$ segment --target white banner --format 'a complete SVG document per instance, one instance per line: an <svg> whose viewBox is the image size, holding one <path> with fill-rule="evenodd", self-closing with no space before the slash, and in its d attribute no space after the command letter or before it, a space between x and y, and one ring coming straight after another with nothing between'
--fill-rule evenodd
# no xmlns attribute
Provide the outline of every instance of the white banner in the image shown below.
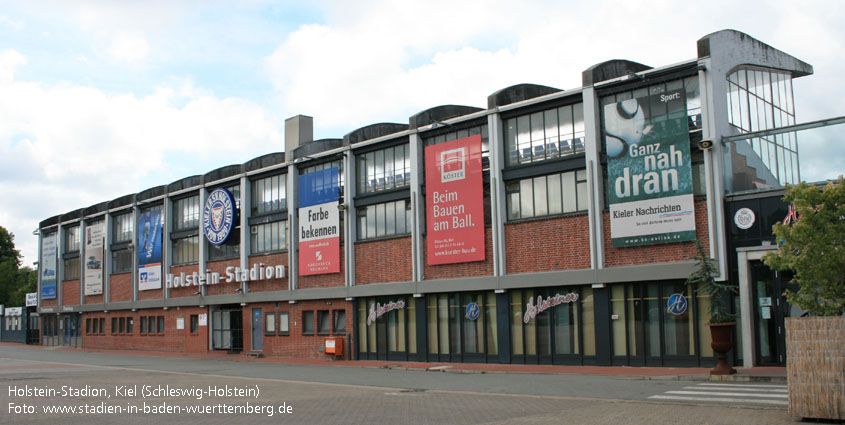
<svg viewBox="0 0 845 425"><path fill-rule="evenodd" d="M610 204L610 215L615 224L611 229L611 235L612 239L623 238L629 238L656 243L661 242L669 242L674 237L673 233L688 231L695 232L694 200L692 194L621 203Z"/></svg>
<svg viewBox="0 0 845 425"><path fill-rule="evenodd" d="M99 295L103 293L103 277L104 235L104 222L99 223L87 226L85 232L84 290L85 296L95 295Z"/></svg>
<svg viewBox="0 0 845 425"><path fill-rule="evenodd" d="M37 306L38 300L37 292L33 292L35 293L27 293L26 296L26 306L28 307L33 306Z"/></svg>

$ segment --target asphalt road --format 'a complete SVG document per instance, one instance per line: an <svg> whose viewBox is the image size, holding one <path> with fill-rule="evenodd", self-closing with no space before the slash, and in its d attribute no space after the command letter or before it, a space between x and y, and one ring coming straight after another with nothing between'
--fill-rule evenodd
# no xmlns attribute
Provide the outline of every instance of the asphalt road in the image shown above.
<svg viewBox="0 0 845 425"><path fill-rule="evenodd" d="M798 422L789 416L783 404L785 392L774 385L726 386L690 381L633 379L629 377L586 375L553 375L510 373L465 374L352 367L292 365L288 364L92 353L6 345L0 346L0 423L88 424L105 423L328 423L398 423L481 424L485 423L744 424L774 424Z"/></svg>

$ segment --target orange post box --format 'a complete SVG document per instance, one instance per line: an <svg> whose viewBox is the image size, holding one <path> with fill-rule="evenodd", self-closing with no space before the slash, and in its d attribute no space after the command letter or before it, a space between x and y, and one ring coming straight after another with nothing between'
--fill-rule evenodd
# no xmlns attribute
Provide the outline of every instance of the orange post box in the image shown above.
<svg viewBox="0 0 845 425"><path fill-rule="evenodd" d="M329 337L325 339L325 354L332 354L336 356L343 356L343 337Z"/></svg>

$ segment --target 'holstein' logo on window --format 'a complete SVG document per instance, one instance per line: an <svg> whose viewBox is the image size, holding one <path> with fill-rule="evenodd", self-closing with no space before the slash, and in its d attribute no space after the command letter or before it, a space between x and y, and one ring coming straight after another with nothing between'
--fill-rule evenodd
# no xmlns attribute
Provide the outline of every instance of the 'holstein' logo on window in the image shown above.
<svg viewBox="0 0 845 425"><path fill-rule="evenodd" d="M577 301L579 296L577 293L573 292L565 295L562 295L558 293L551 297L544 299L538 295L536 304L534 304L534 297L530 298L526 306L526 311L523 318L524 323L528 323L531 319L535 318L537 314L541 313L550 308L565 303L571 303Z"/></svg>
<svg viewBox="0 0 845 425"><path fill-rule="evenodd" d="M224 188L220 188L213 191L206 200L203 212L203 230L209 242L215 245L220 245L226 242L234 226L235 218L235 199L231 192Z"/></svg>
<svg viewBox="0 0 845 425"><path fill-rule="evenodd" d="M441 152L441 182L443 183L465 179L466 175L466 149L462 147L460 148Z"/></svg>
<svg viewBox="0 0 845 425"><path fill-rule="evenodd" d="M370 325L386 313L395 310L405 309L405 302L402 300L400 300L396 302L391 301L384 305L382 305L379 303L372 304L370 308L367 320L367 325Z"/></svg>

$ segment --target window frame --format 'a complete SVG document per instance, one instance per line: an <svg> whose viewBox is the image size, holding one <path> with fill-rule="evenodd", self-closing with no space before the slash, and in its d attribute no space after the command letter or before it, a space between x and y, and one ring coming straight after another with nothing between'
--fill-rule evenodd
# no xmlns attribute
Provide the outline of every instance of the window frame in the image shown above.
<svg viewBox="0 0 845 425"><path fill-rule="evenodd" d="M331 335L332 331L331 312L330 310L317 310L316 315L316 326L315 330L318 335ZM327 330L322 330L324 322L327 326Z"/></svg>
<svg viewBox="0 0 845 425"><path fill-rule="evenodd" d="M316 335L316 314L314 310L302 310L302 335L310 335L308 336ZM311 320L306 316L310 315L310 319ZM308 330L310 326L310 331Z"/></svg>
<svg viewBox="0 0 845 425"><path fill-rule="evenodd" d="M277 334L276 317L276 312L266 312L264 319L264 335L269 336L274 336ZM270 329L270 325L272 325L273 329Z"/></svg>
<svg viewBox="0 0 845 425"><path fill-rule="evenodd" d="M337 310L332 310L331 315L331 325L332 329L331 331L333 335L345 335L348 327L346 315L346 309L339 309ZM337 320L340 315L342 312L344 320L344 325L343 329L337 329Z"/></svg>
<svg viewBox="0 0 845 425"><path fill-rule="evenodd" d="M290 313L286 311L281 311L277 313L279 322L277 328L277 335L282 336L288 336L290 333ZM285 330L282 330L282 316L284 315L286 319L285 324Z"/></svg>

